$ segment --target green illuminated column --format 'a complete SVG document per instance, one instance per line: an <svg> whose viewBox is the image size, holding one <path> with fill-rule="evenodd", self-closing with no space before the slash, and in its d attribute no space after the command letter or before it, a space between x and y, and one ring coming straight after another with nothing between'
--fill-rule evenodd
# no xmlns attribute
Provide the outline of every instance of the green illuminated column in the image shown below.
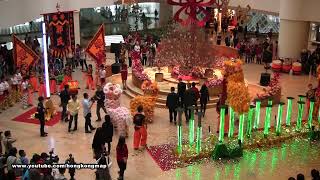
<svg viewBox="0 0 320 180"><path fill-rule="evenodd" d="M198 112L198 120L197 135L196 149L196 153L199 155L201 151L201 146L202 134L202 130L201 119L203 114L202 112Z"/></svg>
<svg viewBox="0 0 320 180"><path fill-rule="evenodd" d="M320 109L319 107L318 116L318 121L320 124Z"/></svg>
<svg viewBox="0 0 320 180"><path fill-rule="evenodd" d="M312 125L313 113L315 100L313 99L311 100L310 101L310 105L308 119L308 126L311 130Z"/></svg>
<svg viewBox="0 0 320 180"><path fill-rule="evenodd" d="M224 132L225 116L225 111L227 107L228 106L222 105L220 108L220 120L219 135L219 142L223 143L224 139Z"/></svg>
<svg viewBox="0 0 320 180"><path fill-rule="evenodd" d="M298 113L296 125L296 130L299 131L301 130L302 124L302 120L303 114L304 104L306 104L302 101L299 101L298 104Z"/></svg>
<svg viewBox="0 0 320 180"><path fill-rule="evenodd" d="M178 141L177 148L179 156L182 152L182 114L184 110L184 109L179 107L178 109L177 107L178 115L178 120L177 131L178 139L177 137Z"/></svg>
<svg viewBox="0 0 320 180"><path fill-rule="evenodd" d="M278 108L277 120L276 127L276 134L279 136L281 132L281 125L282 119L283 109L284 103L282 102L280 102Z"/></svg>
<svg viewBox="0 0 320 180"><path fill-rule="evenodd" d="M269 133L269 125L271 120L272 106L268 105L266 108L265 122L264 125L264 136L267 137Z"/></svg>
<svg viewBox="0 0 320 180"><path fill-rule="evenodd" d="M191 116L189 122L189 144L191 147L194 143L194 112L195 108L196 107L192 106L188 108L191 110Z"/></svg>
<svg viewBox="0 0 320 180"><path fill-rule="evenodd" d="M257 130L259 128L260 116L261 102L262 101L258 100L256 102L255 114L254 129Z"/></svg>
<svg viewBox="0 0 320 180"><path fill-rule="evenodd" d="M247 133L246 133L248 137L251 137L252 133L252 129L253 115L255 106L251 105L249 111L248 116L247 129Z"/></svg>
<svg viewBox="0 0 320 180"><path fill-rule="evenodd" d="M229 129L228 136L229 138L233 137L234 133L234 120L235 114L232 108L233 107L229 107L229 116L230 114L229 119Z"/></svg>
<svg viewBox="0 0 320 180"><path fill-rule="evenodd" d="M271 98L269 98L268 101L268 105L271 105L272 107L273 103L273 102Z"/></svg>
<svg viewBox="0 0 320 180"><path fill-rule="evenodd" d="M292 103L294 98L292 97L287 97L288 103L287 101L287 106L286 121L286 126L290 126L291 122L292 110Z"/></svg>
<svg viewBox="0 0 320 180"><path fill-rule="evenodd" d="M304 102L304 99L307 97L304 95L298 95L299 99L299 101Z"/></svg>
<svg viewBox="0 0 320 180"><path fill-rule="evenodd" d="M240 116L239 125L238 140L242 141L240 142L243 143L243 137L244 139L243 132L245 118L245 114L241 114Z"/></svg>

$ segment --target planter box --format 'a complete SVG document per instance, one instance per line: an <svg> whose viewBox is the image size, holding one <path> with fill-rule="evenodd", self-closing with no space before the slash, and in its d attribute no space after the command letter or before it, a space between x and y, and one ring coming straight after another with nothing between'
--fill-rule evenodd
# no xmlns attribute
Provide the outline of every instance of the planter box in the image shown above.
<svg viewBox="0 0 320 180"><path fill-rule="evenodd" d="M163 73L155 73L155 81L158 82L162 82L164 77Z"/></svg>
<svg viewBox="0 0 320 180"><path fill-rule="evenodd" d="M141 88L141 86L143 82L144 81L142 81L139 79L132 73L132 81L133 85L134 85L139 88Z"/></svg>
<svg viewBox="0 0 320 180"><path fill-rule="evenodd" d="M222 85L218 85L218 86L208 88L209 92L209 95L212 96L217 96L221 94L223 90L223 89Z"/></svg>

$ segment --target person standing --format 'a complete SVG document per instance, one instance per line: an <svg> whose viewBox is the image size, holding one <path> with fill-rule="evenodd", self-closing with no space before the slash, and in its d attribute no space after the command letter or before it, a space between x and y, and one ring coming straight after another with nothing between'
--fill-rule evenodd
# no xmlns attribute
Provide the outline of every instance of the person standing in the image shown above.
<svg viewBox="0 0 320 180"><path fill-rule="evenodd" d="M97 92L96 90L94 99L97 100L96 114L98 119L95 121L101 121L100 109L103 109L104 112L107 113L106 109L104 105L105 97L105 95L103 91L101 86L98 85L97 88Z"/></svg>
<svg viewBox="0 0 320 180"><path fill-rule="evenodd" d="M17 142L16 141L16 139L12 138L11 131L5 131L4 133L4 137L3 142L5 150L5 154L8 154L10 149L14 148L13 147L13 143Z"/></svg>
<svg viewBox="0 0 320 180"><path fill-rule="evenodd" d="M128 150L127 146L125 142L125 137L121 136L120 135L116 150L117 154L116 155L117 159L117 163L120 170L119 172L119 176L118 180L123 180L124 178L124 171L126 170L128 155Z"/></svg>
<svg viewBox="0 0 320 180"><path fill-rule="evenodd" d="M72 131L71 130L71 128L73 120L74 120L74 125L75 123L73 131L76 131L77 130L78 118L78 113L80 109L80 104L78 100L77 101L77 96L74 94L73 93L71 101L70 99L67 106L68 111L70 114L70 119L68 128L68 132Z"/></svg>
<svg viewBox="0 0 320 180"><path fill-rule="evenodd" d="M85 118L85 133L91 133L92 130L94 130L96 129L92 126L91 121L91 109L94 102L94 101L89 99L89 97L87 93L83 93L84 99L82 103L83 107L83 114Z"/></svg>
<svg viewBox="0 0 320 180"><path fill-rule="evenodd" d="M180 77L178 80L179 81L178 86L178 92L180 107L184 107L184 95L186 91L186 85L182 80Z"/></svg>
<svg viewBox="0 0 320 180"><path fill-rule="evenodd" d="M194 105L194 101L195 97L194 92L191 87L191 85L189 82L188 86L188 90L186 90L184 97L184 108L186 120L186 122L190 122L189 121L191 117L191 111L190 107Z"/></svg>
<svg viewBox="0 0 320 180"><path fill-rule="evenodd" d="M100 81L100 85L103 86L104 86L104 85L106 82L106 72L105 68L103 64L101 64L100 67L99 73Z"/></svg>
<svg viewBox="0 0 320 180"><path fill-rule="evenodd" d="M84 71L83 64L85 67L87 72L88 68L86 60L86 54L85 50L80 47L81 50L80 55L80 63L82 70L83 71Z"/></svg>
<svg viewBox="0 0 320 180"><path fill-rule="evenodd" d="M194 105L197 112L198 112L198 109L197 102L200 97L199 91L197 87L196 88L196 83L194 82L192 82L192 89L194 98L193 101L194 99L193 105Z"/></svg>
<svg viewBox="0 0 320 180"><path fill-rule="evenodd" d="M121 76L123 87L123 89L127 89L127 82L126 84L128 73L128 67L126 63L123 63L121 69Z"/></svg>
<svg viewBox="0 0 320 180"><path fill-rule="evenodd" d="M200 90L200 112L204 114L202 114L204 118L205 115L206 109L207 104L209 100L209 92L207 87L206 84L203 84Z"/></svg>
<svg viewBox="0 0 320 180"><path fill-rule="evenodd" d="M28 80L25 76L23 79L23 81L21 86L22 92L22 99L23 109L27 109L29 105L29 98L30 100L29 95L30 95L29 90L30 85ZM0 97L1 95L1 88L0 90Z"/></svg>
<svg viewBox="0 0 320 180"><path fill-rule="evenodd" d="M44 130L45 122L45 111L46 111L43 103L44 101L44 99L41 95L38 99L39 102L37 108L37 115L40 122L40 136L42 137L46 137L48 133L47 134Z"/></svg>
<svg viewBox="0 0 320 180"><path fill-rule="evenodd" d="M133 143L134 147L134 150L138 150L140 145L145 148L147 146L146 141L147 143L147 127L145 119L145 116L143 112L143 106L139 105L141 106L138 106L137 111L138 111L135 115L133 119L134 127L135 131L134 132L134 139Z"/></svg>
<svg viewBox="0 0 320 180"><path fill-rule="evenodd" d="M171 124L174 119L174 124L176 124L177 112L176 108L177 110L179 103L179 98L178 94L175 93L175 88L173 87L171 87L171 93L168 94L166 102L166 106L169 110L169 114L170 122Z"/></svg>
<svg viewBox="0 0 320 180"><path fill-rule="evenodd" d="M93 68L92 64L89 64L89 67L86 74L87 78L86 85L86 89L90 89L90 87L93 91L94 90L93 75Z"/></svg>
<svg viewBox="0 0 320 180"><path fill-rule="evenodd" d="M109 115L105 115L105 122L102 124L102 128L105 135L105 139L107 144L108 144L108 154L110 154L111 149L111 145L113 134L113 125L111 121L111 119Z"/></svg>
<svg viewBox="0 0 320 180"><path fill-rule="evenodd" d="M70 99L69 89L69 85L64 85L64 90L60 92L60 97L62 110L61 117L61 121L65 121L66 122L68 121L67 112L67 105Z"/></svg>
<svg viewBox="0 0 320 180"><path fill-rule="evenodd" d="M99 127L96 131L94 136L92 144L92 148L94 153L94 158L97 160L102 156L105 151L105 144L104 133L102 127Z"/></svg>

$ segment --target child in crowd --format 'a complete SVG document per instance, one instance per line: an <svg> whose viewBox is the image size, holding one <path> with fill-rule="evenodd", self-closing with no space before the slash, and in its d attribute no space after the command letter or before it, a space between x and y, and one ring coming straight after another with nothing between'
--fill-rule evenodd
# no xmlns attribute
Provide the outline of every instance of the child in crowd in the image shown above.
<svg viewBox="0 0 320 180"><path fill-rule="evenodd" d="M19 155L20 157L19 158L22 165L28 165L29 163L29 161L27 157L26 158L26 154L24 150L19 150ZM25 173L27 169L23 169L23 175Z"/></svg>
<svg viewBox="0 0 320 180"><path fill-rule="evenodd" d="M125 137L121 136L120 137L117 145L116 152L117 152L116 154L118 166L120 170L119 172L119 176L118 180L123 180L124 178L124 171L126 170L128 155L128 150L127 146L125 142Z"/></svg>
<svg viewBox="0 0 320 180"><path fill-rule="evenodd" d="M5 153L8 154L10 149L13 148L13 143L16 142L16 139L12 138L11 135L11 131L5 131L4 134L5 137L3 141L5 149Z"/></svg>

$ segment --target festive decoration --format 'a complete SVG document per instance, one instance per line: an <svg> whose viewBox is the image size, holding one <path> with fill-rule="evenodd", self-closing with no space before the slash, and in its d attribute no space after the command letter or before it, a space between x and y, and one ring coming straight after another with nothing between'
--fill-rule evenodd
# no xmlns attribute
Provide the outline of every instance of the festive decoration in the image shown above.
<svg viewBox="0 0 320 180"><path fill-rule="evenodd" d="M283 107L284 103L279 103L278 110L277 118L276 129L276 134L279 135L280 135L281 131L282 119Z"/></svg>
<svg viewBox="0 0 320 180"><path fill-rule="evenodd" d="M269 125L271 120L272 106L273 105L268 105L266 109L265 121L264 128L264 137L267 137L269 134Z"/></svg>
<svg viewBox="0 0 320 180"><path fill-rule="evenodd" d="M150 79L146 73L145 73L142 65L141 62L140 58L134 58L132 64L132 72L133 76L134 76L138 79L143 82L144 81L150 81Z"/></svg>
<svg viewBox="0 0 320 180"><path fill-rule="evenodd" d="M220 109L220 120L219 135L219 139L218 139L220 143L223 143L224 139L224 131L225 113L227 106L221 106Z"/></svg>
<svg viewBox="0 0 320 180"><path fill-rule="evenodd" d="M105 60L106 55L105 52L105 46L104 29L104 25L101 25L98 30L94 37L93 38L90 42L86 49L86 52L95 60L96 64L96 68L100 67L100 66Z"/></svg>
<svg viewBox="0 0 320 180"><path fill-rule="evenodd" d="M259 128L260 118L261 103L261 102L262 101L258 100L256 102L255 114L255 118L254 127L255 130Z"/></svg>
<svg viewBox="0 0 320 180"><path fill-rule="evenodd" d="M132 118L128 109L125 107L120 106L120 97L123 91L122 90L119 84L115 85L111 83L107 83L104 87L103 90L105 94L106 97L105 102L105 106L107 110L107 112L110 116L112 120L115 127L117 127L118 130L121 136L128 136L128 125Z"/></svg>
<svg viewBox="0 0 320 180"><path fill-rule="evenodd" d="M279 73L275 73L274 72L273 77L270 82L268 87L266 89L265 88L263 93L257 94L258 99L263 100L272 98L271 99L276 102L280 100L281 92L281 85L279 79L280 81L280 75Z"/></svg>
<svg viewBox="0 0 320 180"><path fill-rule="evenodd" d="M37 63L40 58L34 51L20 40L17 36L13 35L13 56L15 64L17 68L24 68L27 70L29 69L30 65L34 64L32 63Z"/></svg>
<svg viewBox="0 0 320 180"><path fill-rule="evenodd" d="M229 128L228 137L231 138L233 137L234 133L234 128L235 118L235 114L232 108L233 107L229 107L229 114L230 112L229 121Z"/></svg>
<svg viewBox="0 0 320 180"><path fill-rule="evenodd" d="M301 130L302 124L302 120L304 105L305 103L302 101L298 101L298 113L296 126L296 130L299 131Z"/></svg>
<svg viewBox="0 0 320 180"><path fill-rule="evenodd" d="M130 101L130 104L131 114L134 115L136 111L138 106L142 105L143 107L146 118L147 121L152 122L153 120L154 110L159 89L156 83L157 82L145 81L144 81L141 87L141 88L144 92L144 96L137 96Z"/></svg>
<svg viewBox="0 0 320 180"><path fill-rule="evenodd" d="M291 122L289 121L291 121L292 109L292 102L294 98L292 97L287 97L288 100L287 105L286 121L286 125L289 126L290 126Z"/></svg>
<svg viewBox="0 0 320 180"><path fill-rule="evenodd" d="M75 80L71 81L70 80L67 84L69 85L69 92L72 94L78 94L79 82Z"/></svg>
<svg viewBox="0 0 320 180"><path fill-rule="evenodd" d="M177 6L181 6L181 8L176 12L174 16L174 20L182 24L182 25L186 25L195 24L201 27L205 25L205 23L209 20L211 15L210 14L206 9L206 7L209 7L213 5L216 1L217 0L182 0L184 1L179 0L178 2L175 0L167 0L168 4ZM186 20L182 18L183 14L182 13L186 14L188 16ZM201 13L204 17L201 19L198 18L199 13L200 15Z"/></svg>
<svg viewBox="0 0 320 180"><path fill-rule="evenodd" d="M58 12L46 14L42 15L44 16L44 21L46 25L47 34L50 38L50 48L52 56L61 58L65 57L68 53L73 53L75 49L74 23L73 11L60 12L58 9Z"/></svg>

